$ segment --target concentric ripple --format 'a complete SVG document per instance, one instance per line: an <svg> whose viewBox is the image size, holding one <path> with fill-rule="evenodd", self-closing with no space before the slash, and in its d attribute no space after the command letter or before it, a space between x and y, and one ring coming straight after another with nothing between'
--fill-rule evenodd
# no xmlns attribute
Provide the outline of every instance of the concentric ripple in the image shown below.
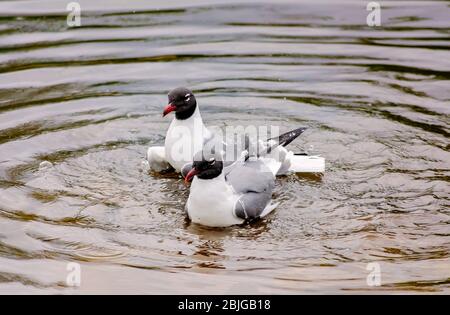
<svg viewBox="0 0 450 315"><path fill-rule="evenodd" d="M365 23L368 12L360 1L333 2L307 1L197 1L187 5L182 1L82 1L82 27L67 27L65 5L56 0L0 1L0 293L201 293L232 293L379 292L449 292L450 267L450 152L450 71L448 3L437 1L383 2L382 26L370 28ZM231 125L278 125L283 131L306 125L309 129L291 146L294 150L318 152L328 160L325 175L304 174L278 178L274 199L281 203L274 214L259 223L228 229L209 229L189 223L184 212L188 189L177 174L150 174L142 163L148 145L161 145L170 120L160 117L169 88L189 85L195 92L207 124L221 128ZM66 282L69 261L81 264L82 286L71 289ZM381 287L367 285L368 263L379 263L382 277Z"/></svg>

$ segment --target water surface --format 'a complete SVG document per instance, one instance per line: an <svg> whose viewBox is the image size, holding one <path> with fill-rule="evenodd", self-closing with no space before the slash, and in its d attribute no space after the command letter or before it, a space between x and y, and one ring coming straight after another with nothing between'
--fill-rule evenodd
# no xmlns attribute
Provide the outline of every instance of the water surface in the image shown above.
<svg viewBox="0 0 450 315"><path fill-rule="evenodd" d="M74 28L66 26L66 1L0 1L0 293L262 293L450 293L449 142L450 102L449 3L444 1L382 1L382 27L367 27L365 1L196 1L187 5L182 1L81 1L82 26ZM183 213L188 189L177 175L148 174L142 163L148 145L162 145L170 119L160 117L168 89L186 85L195 91L206 123L223 128L229 125L279 125L284 131L302 126L310 128L290 148L322 154L328 162L325 175L295 175L278 178L274 199L281 203L276 212L260 223L228 229L209 229L190 224ZM68 262L80 263L83 283L78 289L66 286ZM381 287L367 286L368 264L376 262L381 267Z"/></svg>

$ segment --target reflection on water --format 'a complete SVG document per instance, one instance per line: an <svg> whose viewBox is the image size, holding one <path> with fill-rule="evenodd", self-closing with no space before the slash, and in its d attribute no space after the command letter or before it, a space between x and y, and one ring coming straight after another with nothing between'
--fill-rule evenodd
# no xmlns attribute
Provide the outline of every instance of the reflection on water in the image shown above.
<svg viewBox="0 0 450 315"><path fill-rule="evenodd" d="M366 27L366 8L359 0L337 4L313 1L239 2L204 0L187 5L180 1L81 1L82 27L70 28L66 26L65 3L53 0L0 2L0 293L200 293L403 292L448 292L449 286L449 173L450 58L448 51L449 8L444 1L383 2L382 27ZM168 90L184 84L195 91L207 124L216 126L275 124L286 130L308 125L309 130L291 146L300 152L312 149L327 158L327 171L324 175L304 174L277 178L276 200L281 203L276 212L263 221L241 227L210 229L188 223L183 208L189 191L177 174L148 174L142 162L148 145L162 144L169 120L160 117ZM68 262L81 263L82 287L70 289L65 282ZM372 261L380 264L382 279L381 287L368 287L366 265Z"/></svg>

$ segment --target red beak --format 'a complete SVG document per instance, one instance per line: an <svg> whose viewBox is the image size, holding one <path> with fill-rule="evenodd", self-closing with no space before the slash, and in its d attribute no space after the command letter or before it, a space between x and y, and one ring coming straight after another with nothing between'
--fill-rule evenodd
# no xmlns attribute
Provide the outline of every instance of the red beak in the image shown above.
<svg viewBox="0 0 450 315"><path fill-rule="evenodd" d="M176 110L176 106L169 103L164 109L163 113L163 117L170 113L171 112Z"/></svg>
<svg viewBox="0 0 450 315"><path fill-rule="evenodd" d="M185 183L186 183L190 182L193 178L194 176L198 174L198 170L194 168L193 169L189 171L185 178Z"/></svg>

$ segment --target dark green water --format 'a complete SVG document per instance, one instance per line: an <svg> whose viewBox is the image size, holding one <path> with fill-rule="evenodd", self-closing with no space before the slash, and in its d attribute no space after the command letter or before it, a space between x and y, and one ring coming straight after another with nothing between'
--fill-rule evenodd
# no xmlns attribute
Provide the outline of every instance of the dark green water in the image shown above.
<svg viewBox="0 0 450 315"><path fill-rule="evenodd" d="M186 6L183 1L81 1L82 27L72 28L66 25L66 1L0 1L0 293L289 293L450 292L449 125L450 119L450 7L446 1L382 1L382 26L366 26L366 1L197 1ZM328 160L325 176L291 176L279 178L274 198L282 204L272 216L255 225L220 230L206 229L188 223L183 210L188 191L179 177L148 174L141 164L148 146L162 144L170 119L160 117L168 89L184 85L194 89L207 125L279 125L284 130L301 126L310 127L291 147L298 150L311 149ZM68 262L81 264L81 286L73 289L66 284ZM381 267L381 287L367 286L367 264L375 262Z"/></svg>

